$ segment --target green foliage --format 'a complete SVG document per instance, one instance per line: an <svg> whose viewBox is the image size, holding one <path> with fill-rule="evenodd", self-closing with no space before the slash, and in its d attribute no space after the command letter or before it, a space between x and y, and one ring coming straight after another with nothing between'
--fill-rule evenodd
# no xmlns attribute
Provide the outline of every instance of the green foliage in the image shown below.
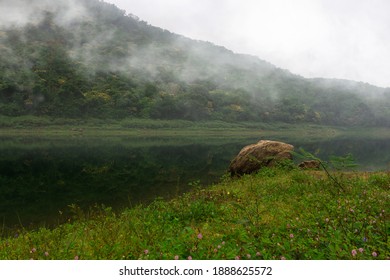
<svg viewBox="0 0 390 280"><path fill-rule="evenodd" d="M327 175L334 183L340 190L344 190L344 186L340 182L341 180L334 175L330 173L330 169L340 171L344 171L348 168L353 168L357 166L353 157L352 154L348 154L344 157L340 156L336 157L337 156L332 156L329 162L324 161L312 154L306 151L302 148L300 148L299 151L301 153L293 152L294 155L301 159L317 161L323 169Z"/></svg>
<svg viewBox="0 0 390 280"><path fill-rule="evenodd" d="M311 160L318 161L324 170L331 169L340 171L344 171L348 169L357 167L356 161L351 153L349 153L345 156L331 156L329 161L328 162L323 160L319 158L313 154L307 151L300 147L299 152L293 152L294 156L295 156L300 159L305 160Z"/></svg>
<svg viewBox="0 0 390 280"><path fill-rule="evenodd" d="M345 156L341 156L335 157L337 156L332 156L330 159L330 163L333 169L334 168L336 170L345 170L353 168L355 168L358 166L352 154L351 155L350 153Z"/></svg>
<svg viewBox="0 0 390 280"><path fill-rule="evenodd" d="M388 90L378 88L364 84L345 81L313 79L309 80L291 74L255 57L235 54L227 49L209 43L191 40L150 25L108 3L95 0L83 0L76 3L84 6L88 13L87 17L81 17L65 23L58 20L58 13L67 13L56 7L55 3L39 16L37 21L23 26L10 26L0 32L0 115L11 116L30 115L60 117L83 117L124 119L131 117L161 119L177 119L194 121L219 120L234 122L238 121L265 122L310 123L332 125L361 126L378 125L387 126L390 122L390 100ZM368 94L376 95L377 99L367 99Z"/></svg>
<svg viewBox="0 0 390 280"><path fill-rule="evenodd" d="M0 259L194 259L360 259L388 259L390 250L388 226L389 193L390 176L386 173L367 174L363 173L349 174L339 177L345 188L344 192L336 193L327 188L332 183L323 172L302 171L295 169L288 171L282 168L265 169L257 174L244 176L239 179L226 178L219 184L206 189L199 188L170 201L157 200L147 206L139 206L116 213L104 206L92 208L87 212L82 212L76 205L71 206L73 215L70 221L53 229L42 228L35 231L21 231L17 236L0 239Z"/></svg>

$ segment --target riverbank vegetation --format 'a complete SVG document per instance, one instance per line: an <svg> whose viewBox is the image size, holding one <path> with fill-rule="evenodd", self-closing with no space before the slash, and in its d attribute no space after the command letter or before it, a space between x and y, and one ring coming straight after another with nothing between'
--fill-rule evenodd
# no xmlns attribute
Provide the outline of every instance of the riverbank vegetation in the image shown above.
<svg viewBox="0 0 390 280"><path fill-rule="evenodd" d="M303 138L305 135L311 139L317 138L321 139L342 136L360 137L373 138L388 138L390 135L390 130L386 127L375 127L357 126L353 127L337 126L331 126L308 123L291 124L282 122L264 122L242 121L232 122L217 120L194 121L186 120L162 120L139 118L109 119L89 118L64 118L45 116L35 116L31 115L10 117L0 115L0 130L2 136L70 136L74 135L85 136L97 136L101 134L105 136L136 135L142 135L147 134L151 135L174 136L180 135L185 136L189 134L193 136L204 137L208 135L226 135L233 134L244 137L253 136L260 137L265 134L269 136L274 135L288 136L294 139L294 135Z"/></svg>
<svg viewBox="0 0 390 280"><path fill-rule="evenodd" d="M332 180L322 171L302 171L288 164L283 166L271 169L266 168L255 174L236 178L224 177L219 184L208 187L204 187L195 182L195 190L168 201L158 199L148 205L140 205L117 212L105 206L92 208L88 211L82 211L75 205L70 205L74 215L65 223L51 229L43 228L31 231L21 230L11 237L2 237L0 244L0 259L207 259L390 259L389 195L390 173L386 172L366 173L332 173Z"/></svg>
<svg viewBox="0 0 390 280"><path fill-rule="evenodd" d="M14 117L0 116L0 129L2 136L75 136L118 136L171 136L175 137L180 136L202 137L215 136L220 137L224 136L245 137L260 137L265 134L270 135L297 135L301 136L306 134L313 138L314 136L321 137L332 137L337 135L342 131L346 131L346 128L319 125L313 124L289 124L278 122L267 123L247 122L203 121L175 120L159 120L135 118L126 118L121 120L113 119L81 118L55 118L47 116L29 116Z"/></svg>

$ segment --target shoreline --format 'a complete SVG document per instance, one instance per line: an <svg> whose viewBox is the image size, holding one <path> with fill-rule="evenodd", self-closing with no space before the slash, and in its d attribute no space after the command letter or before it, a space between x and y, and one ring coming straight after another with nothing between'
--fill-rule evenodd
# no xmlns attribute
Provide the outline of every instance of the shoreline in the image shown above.
<svg viewBox="0 0 390 280"><path fill-rule="evenodd" d="M17 238L0 238L0 259L74 259L76 255L80 259L174 259L177 255L181 260L190 256L194 259L234 259L238 257L245 259L249 255L254 259L389 259L389 243L386 225L389 203L384 197L389 196L390 172L376 172L334 173L346 189L342 192L328 179L323 171L316 172L277 168L264 168L257 174L244 176L238 179L224 178L220 183L204 188L200 186L194 190L175 198L166 201L157 199L149 205L140 205L115 213L111 208L99 207L88 213L83 212L74 205L75 216L66 223L52 229L42 228L32 231L20 232ZM366 254L351 255L351 251L361 249ZM30 253L34 247L36 252ZM374 251L378 257L372 256ZM47 256L42 252L49 252Z"/></svg>

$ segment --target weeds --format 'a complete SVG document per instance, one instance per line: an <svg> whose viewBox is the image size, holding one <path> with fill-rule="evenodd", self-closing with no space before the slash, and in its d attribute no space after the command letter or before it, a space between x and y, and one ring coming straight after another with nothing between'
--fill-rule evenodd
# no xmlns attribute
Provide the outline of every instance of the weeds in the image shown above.
<svg viewBox="0 0 390 280"><path fill-rule="evenodd" d="M157 200L147 206L139 206L116 213L104 206L95 208L84 214L77 206L71 206L73 215L70 221L51 230L44 228L34 231L24 231L11 238L0 239L0 259L177 259L370 259L389 259L389 195L390 177L388 173L377 173L334 174L344 190L336 193L333 188L334 183L325 172L317 171L303 171L291 168L278 167L271 169L263 169L257 174L244 176L239 179L231 179L226 176L220 184L205 189L200 186L193 191L170 201Z"/></svg>
<svg viewBox="0 0 390 280"><path fill-rule="evenodd" d="M331 170L335 170L340 172L337 174L344 174L339 171L344 171L349 168L353 168L358 167L352 155L348 153L345 157L341 157L331 156L329 163L317 157L311 153L306 151L302 148L300 148L299 153L293 152L293 154L299 158L307 160L312 160L318 162L322 169L324 170L328 177L340 190L345 191L344 187L339 179L335 175L331 174Z"/></svg>

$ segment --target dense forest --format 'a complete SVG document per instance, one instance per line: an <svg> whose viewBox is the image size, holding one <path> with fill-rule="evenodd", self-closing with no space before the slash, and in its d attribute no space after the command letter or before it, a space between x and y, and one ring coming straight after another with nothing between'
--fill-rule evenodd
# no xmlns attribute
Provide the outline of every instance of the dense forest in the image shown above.
<svg viewBox="0 0 390 280"><path fill-rule="evenodd" d="M371 125L390 126L390 88L381 88L359 82L324 79L307 79L278 68L256 57L236 53L208 42L192 40L151 25L111 4L96 0L65 1L22 0L9 2L13 9L20 9L21 20L0 20L0 115L12 116L29 115L78 118L88 117L117 119L133 117L137 118L239 121L302 123L354 126Z"/></svg>

